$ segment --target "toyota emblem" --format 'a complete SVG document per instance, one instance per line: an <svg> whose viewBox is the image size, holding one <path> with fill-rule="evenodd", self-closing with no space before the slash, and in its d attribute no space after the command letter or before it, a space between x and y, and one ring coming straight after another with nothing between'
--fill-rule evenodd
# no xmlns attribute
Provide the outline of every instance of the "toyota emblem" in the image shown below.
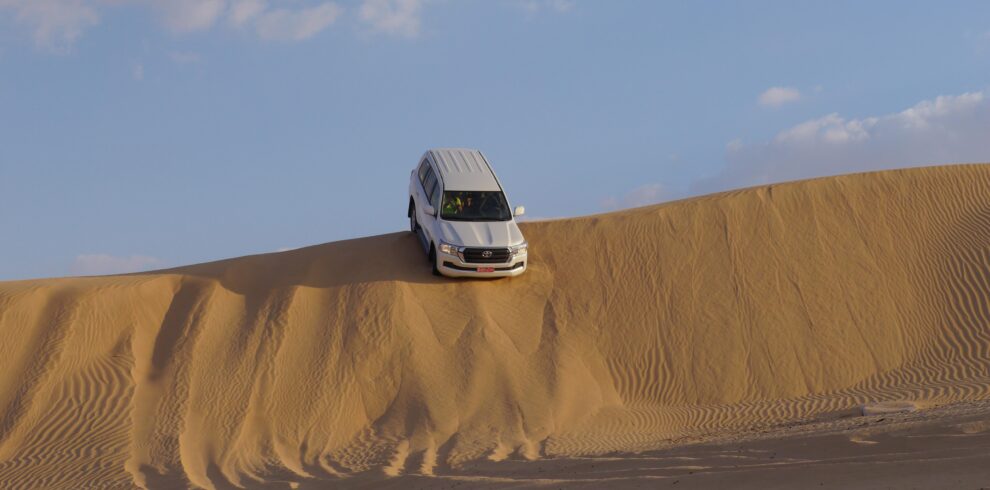
<svg viewBox="0 0 990 490"><path fill-rule="evenodd" d="M486 250L481 253L482 257L487 258L491 258L493 254L494 253L490 250Z"/></svg>

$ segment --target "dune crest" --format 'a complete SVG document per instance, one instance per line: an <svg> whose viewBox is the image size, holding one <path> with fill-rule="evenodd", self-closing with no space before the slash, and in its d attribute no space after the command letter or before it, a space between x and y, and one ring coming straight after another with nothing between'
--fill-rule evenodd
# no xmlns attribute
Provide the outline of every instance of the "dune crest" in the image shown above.
<svg viewBox="0 0 990 490"><path fill-rule="evenodd" d="M77 488L87 485L157 488L251 486L272 482L343 478L364 472L379 475L448 473L467 461L518 459L651 449L679 437L764 426L860 407L901 408L903 399L926 405L990 397L990 165L959 165L842 176L741 190L605 215L522 224L533 254L530 270L519 278L492 282L434 279L411 234L398 233L136 275L0 282L0 480L11 488Z"/></svg>

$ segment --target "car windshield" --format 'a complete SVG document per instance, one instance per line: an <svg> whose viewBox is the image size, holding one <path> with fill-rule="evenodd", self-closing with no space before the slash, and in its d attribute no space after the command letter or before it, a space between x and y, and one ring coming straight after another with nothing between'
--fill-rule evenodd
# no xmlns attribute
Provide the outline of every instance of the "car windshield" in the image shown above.
<svg viewBox="0 0 990 490"><path fill-rule="evenodd" d="M506 221L512 218L505 198L502 192L498 191L446 191L443 195L441 210L441 219L455 221Z"/></svg>

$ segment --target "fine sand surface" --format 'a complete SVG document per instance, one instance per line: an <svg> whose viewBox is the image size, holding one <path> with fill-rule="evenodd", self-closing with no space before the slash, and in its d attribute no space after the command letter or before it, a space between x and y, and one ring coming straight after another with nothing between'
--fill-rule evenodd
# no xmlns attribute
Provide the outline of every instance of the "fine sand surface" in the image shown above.
<svg viewBox="0 0 990 490"><path fill-rule="evenodd" d="M813 421L739 434L724 434L699 443L672 442L669 448L632 454L616 453L575 457L561 456L533 461L471 461L450 472L428 476L411 473L383 481L370 475L359 475L346 481L353 488L397 489L416 488L555 488L566 487L590 489L612 488L733 489L785 489L808 488L849 489L911 489L926 488L949 489L987 489L990 478L990 402L962 403L919 412ZM313 482L300 485L301 489L326 488L326 484Z"/></svg>
<svg viewBox="0 0 990 490"><path fill-rule="evenodd" d="M403 232L139 275L0 282L0 488L329 488L337 486L445 487L562 485L703 488L742 486L927 487L990 486L990 334L990 165L961 165L844 176L754 188L604 215L522 224L532 252L530 270L507 281L434 279L413 236Z"/></svg>

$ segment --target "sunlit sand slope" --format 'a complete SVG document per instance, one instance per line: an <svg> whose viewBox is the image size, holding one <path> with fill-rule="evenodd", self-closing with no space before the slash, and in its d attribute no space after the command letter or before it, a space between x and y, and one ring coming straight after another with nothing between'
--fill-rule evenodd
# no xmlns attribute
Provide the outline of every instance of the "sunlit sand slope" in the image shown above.
<svg viewBox="0 0 990 490"><path fill-rule="evenodd" d="M523 225L532 250L530 271L518 278L490 282L434 279L412 235L399 233L137 275L10 282L0 284L0 487L9 488L244 486L365 475L450 472L468 460L542 457L650 449L673 439L813 417L865 403L908 400L928 404L990 397L990 165L964 165L845 176L742 190L605 215Z"/></svg>

